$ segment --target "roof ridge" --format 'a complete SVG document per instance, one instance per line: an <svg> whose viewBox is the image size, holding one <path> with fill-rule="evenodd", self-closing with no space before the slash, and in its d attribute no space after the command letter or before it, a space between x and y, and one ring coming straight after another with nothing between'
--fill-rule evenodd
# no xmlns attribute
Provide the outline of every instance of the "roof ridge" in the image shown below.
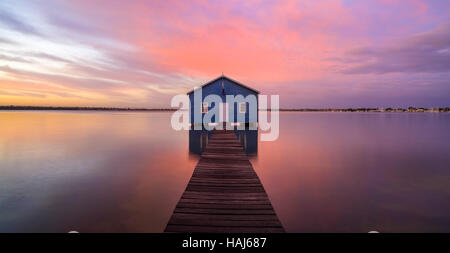
<svg viewBox="0 0 450 253"><path fill-rule="evenodd" d="M259 94L260 92L257 90L243 84L227 76L222 73L222 75L207 82L200 86L201 89L203 87L209 85L223 78L227 79L232 82L236 83L236 84ZM186 94L189 94L193 92L194 92L195 88L193 89Z"/></svg>

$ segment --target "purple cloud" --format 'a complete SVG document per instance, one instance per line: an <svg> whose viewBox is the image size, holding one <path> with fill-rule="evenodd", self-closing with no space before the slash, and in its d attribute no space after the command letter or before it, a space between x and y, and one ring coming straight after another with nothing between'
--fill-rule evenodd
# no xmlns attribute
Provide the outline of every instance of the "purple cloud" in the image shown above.
<svg viewBox="0 0 450 253"><path fill-rule="evenodd" d="M333 61L352 63L349 67L345 67L339 71L345 74L380 74L400 72L411 72L418 73L422 72L431 73L450 72L450 23L445 23L430 31L414 35L384 47L364 47L356 48L348 53L343 57Z"/></svg>
<svg viewBox="0 0 450 253"><path fill-rule="evenodd" d="M0 10L0 23L2 23L9 27L10 29L18 31L25 34L41 35L42 34L38 31L32 26L28 24L21 21L13 15L5 11Z"/></svg>

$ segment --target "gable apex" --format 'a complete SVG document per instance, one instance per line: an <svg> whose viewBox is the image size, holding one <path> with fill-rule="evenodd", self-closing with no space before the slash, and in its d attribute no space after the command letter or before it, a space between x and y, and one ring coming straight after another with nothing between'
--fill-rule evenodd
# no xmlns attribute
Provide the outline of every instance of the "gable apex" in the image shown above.
<svg viewBox="0 0 450 253"><path fill-rule="evenodd" d="M260 93L259 91L249 87L228 77L222 74L222 75L200 86L200 88L202 88L211 84L222 79L224 79L229 81L233 83L251 91L258 94ZM187 93L188 95L194 92L195 88Z"/></svg>

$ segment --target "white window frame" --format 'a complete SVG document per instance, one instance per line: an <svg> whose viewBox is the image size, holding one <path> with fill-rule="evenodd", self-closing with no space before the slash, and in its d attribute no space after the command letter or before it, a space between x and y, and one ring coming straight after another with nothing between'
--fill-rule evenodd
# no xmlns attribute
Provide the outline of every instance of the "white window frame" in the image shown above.
<svg viewBox="0 0 450 253"><path fill-rule="evenodd" d="M239 112L242 113L246 113L247 111L247 106L245 102L241 102L240 104L239 102ZM244 110L242 110L242 104L244 104L245 105Z"/></svg>
<svg viewBox="0 0 450 253"><path fill-rule="evenodd" d="M201 108L201 113L204 114L208 112L209 106L207 102L203 102Z"/></svg>

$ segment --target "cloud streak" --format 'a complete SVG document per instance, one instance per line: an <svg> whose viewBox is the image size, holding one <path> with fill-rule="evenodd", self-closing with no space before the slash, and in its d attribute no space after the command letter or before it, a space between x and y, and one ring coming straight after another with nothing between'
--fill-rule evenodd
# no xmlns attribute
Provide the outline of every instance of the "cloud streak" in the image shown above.
<svg viewBox="0 0 450 253"><path fill-rule="evenodd" d="M26 34L41 35L33 26L23 22L14 16L9 13L5 11L0 10L0 19L1 23L5 25L9 28L22 33Z"/></svg>
<svg viewBox="0 0 450 253"><path fill-rule="evenodd" d="M433 73L450 72L450 24L446 23L428 32L417 34L393 43L384 47L365 47L357 48L346 54L344 58L338 60L344 62L357 63L350 67L342 69L342 73L349 74L366 74L371 73L378 74L382 74L398 72L415 73L429 72Z"/></svg>

